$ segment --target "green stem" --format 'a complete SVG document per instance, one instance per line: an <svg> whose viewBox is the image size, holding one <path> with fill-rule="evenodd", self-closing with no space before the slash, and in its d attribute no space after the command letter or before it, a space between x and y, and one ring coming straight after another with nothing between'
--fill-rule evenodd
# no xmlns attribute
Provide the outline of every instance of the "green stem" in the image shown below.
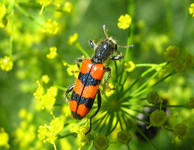
<svg viewBox="0 0 194 150"><path fill-rule="evenodd" d="M158 64L135 64L135 67L154 67L158 66Z"/></svg>
<svg viewBox="0 0 194 150"><path fill-rule="evenodd" d="M75 45L76 48L78 48L78 50L82 53L88 58L90 57L86 51L82 48L79 42L76 42Z"/></svg>
<svg viewBox="0 0 194 150"><path fill-rule="evenodd" d="M133 98L136 94L137 93L143 89L150 81L158 75L160 71L158 71L155 73L143 84L132 93L131 94L131 95Z"/></svg>
<svg viewBox="0 0 194 150"><path fill-rule="evenodd" d="M127 10L128 8L127 12L130 16L131 14L132 20L131 26L128 33L127 44L128 45L130 45L134 43L134 19L133 21L135 14L135 5L134 0L128 0L127 3L128 1L128 6ZM126 51L124 61L126 62L130 60L132 56L132 54L130 48L127 48Z"/></svg>
<svg viewBox="0 0 194 150"><path fill-rule="evenodd" d="M128 31L127 45L130 45L134 43L134 21L132 20L131 26ZM135 14L135 5L134 0L128 0L127 3L128 3L127 5L128 9L127 7L127 12L130 16L131 14L132 19L134 18ZM119 85L123 85L123 87L126 80L127 76L127 72L124 71L124 67L122 71L123 72L120 79L119 84ZM126 62L130 60L132 56L130 48L127 48L126 51L125 55L124 62Z"/></svg>
<svg viewBox="0 0 194 150"><path fill-rule="evenodd" d="M61 86L56 85L56 86L59 90L66 91L68 89Z"/></svg>
<svg viewBox="0 0 194 150"><path fill-rule="evenodd" d="M160 69L166 65L167 65L167 62L164 63L158 64L159 65L153 64L138 64L138 67L145 67L152 66L152 67L145 71L131 84L129 88L126 89L123 93L124 96L128 91L129 93L129 91L138 81L149 73L154 70L156 70Z"/></svg>
<svg viewBox="0 0 194 150"><path fill-rule="evenodd" d="M187 104L183 104L181 105L162 105L162 108L173 107L185 107L186 105ZM142 105L142 107L146 107L159 108L161 106L159 105Z"/></svg>
<svg viewBox="0 0 194 150"><path fill-rule="evenodd" d="M12 58L13 50L13 44L14 30L14 22L15 8L15 0L12 0L12 5L11 18L11 30L10 43L10 58Z"/></svg>
<svg viewBox="0 0 194 150"><path fill-rule="evenodd" d="M138 93L132 96L135 97L143 93L151 88L152 88L157 85L164 80L174 74L175 73L170 73L170 74L166 76L160 80L158 81L154 84L153 85L146 88L142 90Z"/></svg>
<svg viewBox="0 0 194 150"><path fill-rule="evenodd" d="M43 27L43 25L41 24L33 17L21 7L19 6L21 5L17 4L15 5L18 10L24 15L34 22L41 27Z"/></svg>

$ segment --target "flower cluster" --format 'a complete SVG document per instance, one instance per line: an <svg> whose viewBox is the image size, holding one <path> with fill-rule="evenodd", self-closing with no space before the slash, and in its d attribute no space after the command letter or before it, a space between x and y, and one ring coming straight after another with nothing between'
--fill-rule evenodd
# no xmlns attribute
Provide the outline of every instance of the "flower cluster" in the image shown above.
<svg viewBox="0 0 194 150"><path fill-rule="evenodd" d="M0 68L4 71L8 71L12 70L13 66L13 61L10 57L6 56L2 58L0 58Z"/></svg>
<svg viewBox="0 0 194 150"><path fill-rule="evenodd" d="M87 135L84 134L89 130L88 124L87 126L87 122L86 124L80 127L78 131L74 131L77 133L77 141L80 146L81 147L89 143L89 140Z"/></svg>
<svg viewBox="0 0 194 150"><path fill-rule="evenodd" d="M192 16L193 18L194 16L194 3L193 3L191 4L190 5L189 12Z"/></svg>
<svg viewBox="0 0 194 150"><path fill-rule="evenodd" d="M53 59L58 55L57 50L57 48L56 47L52 47L50 48L50 52L51 53L47 54L47 58L49 59Z"/></svg>
<svg viewBox="0 0 194 150"><path fill-rule="evenodd" d="M26 111L26 109L22 108L19 112L19 116L22 120L19 126L16 130L14 134L15 134L16 140L16 142L20 145L18 146L22 149L27 149L28 146L33 143L36 137L36 128L34 124L32 124L32 121L34 117L32 113Z"/></svg>
<svg viewBox="0 0 194 150"><path fill-rule="evenodd" d="M9 136L8 133L5 132L3 128L0 128L0 147L4 147L9 148L9 143L8 145L9 140Z"/></svg>
<svg viewBox="0 0 194 150"><path fill-rule="evenodd" d="M40 125L38 131L38 138L45 143L47 142L53 144L56 150L56 148L55 143L54 143L57 138L57 135L63 130L64 124L64 117L56 117L58 118L54 118L49 124L50 125L44 124L45 125Z"/></svg>
<svg viewBox="0 0 194 150"><path fill-rule="evenodd" d="M117 23L118 27L118 28L123 29L123 30L129 28L131 24L132 20L131 16L127 14L123 15L121 15L118 20L118 25Z"/></svg>
<svg viewBox="0 0 194 150"><path fill-rule="evenodd" d="M77 64L72 64L74 65L69 64L66 62L64 62L63 65L68 67L67 70L68 75L71 76L75 76L73 77L77 78L79 73L79 68Z"/></svg>
<svg viewBox="0 0 194 150"><path fill-rule="evenodd" d="M71 12L73 8L73 4L69 1L65 1L65 2L62 0L37 0L37 1L41 6L42 4L42 6L41 10L39 14L41 15L45 7L46 7L52 4L53 5L57 7L58 8L60 8L62 6L64 11L68 12L69 14Z"/></svg>
<svg viewBox="0 0 194 150"><path fill-rule="evenodd" d="M163 110L159 110L157 109L151 113L150 118L150 122L153 127L160 127L164 125L167 120L167 115L165 111Z"/></svg>
<svg viewBox="0 0 194 150"><path fill-rule="evenodd" d="M7 12L6 6L4 4L0 3L0 28L4 28L6 26L7 22L7 21L5 17L5 16Z"/></svg>
<svg viewBox="0 0 194 150"><path fill-rule="evenodd" d="M132 72L135 68L135 64L131 61L129 61L125 63L124 64L125 71L130 72Z"/></svg>
<svg viewBox="0 0 194 150"><path fill-rule="evenodd" d="M42 109L45 109L51 112L52 114L52 110L56 100L56 98L58 91L57 87L51 86L51 87L47 89L46 94L44 88L42 84L42 82L48 83L49 78L47 76L43 76L41 82L39 81L37 81L38 87L34 94L35 99L37 100L39 105L40 105Z"/></svg>
<svg viewBox="0 0 194 150"><path fill-rule="evenodd" d="M43 25L43 32L48 33L52 35L57 34L59 31L59 25L57 21L52 21L52 19L48 19Z"/></svg>
<svg viewBox="0 0 194 150"><path fill-rule="evenodd" d="M73 9L73 5L70 1L66 1L64 5L64 6L63 10L69 13L71 13L72 9Z"/></svg>
<svg viewBox="0 0 194 150"><path fill-rule="evenodd" d="M174 46L169 46L164 53L165 58L170 62L170 65L173 70L177 72L182 72L186 70L188 68L189 68L193 67L194 63L193 60L193 56L189 53L187 51L183 53L180 54L180 51L178 47Z"/></svg>
<svg viewBox="0 0 194 150"><path fill-rule="evenodd" d="M67 39L67 44L70 45L74 44L77 40L78 38L78 34L76 33L72 34L74 35L69 36L68 41Z"/></svg>

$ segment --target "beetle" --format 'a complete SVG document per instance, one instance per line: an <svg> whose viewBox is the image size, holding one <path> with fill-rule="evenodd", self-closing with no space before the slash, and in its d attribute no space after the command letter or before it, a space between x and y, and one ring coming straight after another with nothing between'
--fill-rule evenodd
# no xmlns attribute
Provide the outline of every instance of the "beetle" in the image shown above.
<svg viewBox="0 0 194 150"><path fill-rule="evenodd" d="M97 94L97 99L98 107L94 114L90 117L90 127L89 131L84 134L88 134L91 130L92 124L92 119L98 112L101 106L101 93L99 89L99 86L105 72L108 72L108 75L104 82L108 86L107 82L111 75L111 68L105 66L104 63L107 59L116 60L120 60L124 58L123 54L118 54L117 47L121 47L125 48L129 47L133 47L133 45L127 46L123 46L117 45L117 43L111 38L113 37L108 37L105 25L103 25L103 30L106 38L96 44L93 40L90 40L90 45L94 51L94 55L91 59L87 58L83 60L81 59L77 59L77 65L82 62L82 64L80 70L79 75L75 83L75 84L68 88L65 94L67 99L68 100L69 100L68 95L69 92L73 91L71 96L70 103L70 108L72 115L75 119L81 120L83 118L88 114L92 107L96 96ZM117 53L117 55L113 54Z"/></svg>

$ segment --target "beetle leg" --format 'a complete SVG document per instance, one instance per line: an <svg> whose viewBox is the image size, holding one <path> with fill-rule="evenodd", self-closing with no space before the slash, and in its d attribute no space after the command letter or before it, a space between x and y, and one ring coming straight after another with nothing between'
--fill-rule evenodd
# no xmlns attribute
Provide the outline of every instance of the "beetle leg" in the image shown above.
<svg viewBox="0 0 194 150"><path fill-rule="evenodd" d="M116 55L118 56L114 56L109 59L113 60L120 60L124 58L124 56L122 55Z"/></svg>
<svg viewBox="0 0 194 150"><path fill-rule="evenodd" d="M71 99L68 97L68 93L72 91L75 85L76 84L73 85L67 89L66 93L65 91L66 101L68 101Z"/></svg>
<svg viewBox="0 0 194 150"><path fill-rule="evenodd" d="M92 118L96 116L96 115L100 109L101 105L101 95L100 90L98 90L98 94L97 99L98 103L98 107L96 111L90 118L90 126L89 130L84 134L86 135L91 131L92 125Z"/></svg>
<svg viewBox="0 0 194 150"><path fill-rule="evenodd" d="M82 58L78 58L76 62L77 65L80 70L80 66L79 63L80 63L84 60Z"/></svg>
<svg viewBox="0 0 194 150"><path fill-rule="evenodd" d="M109 88L111 90L115 90L115 88L111 88L108 84L108 81L111 75L111 68L107 67L106 66L105 71L109 73L104 82L107 88Z"/></svg>
<svg viewBox="0 0 194 150"><path fill-rule="evenodd" d="M80 64L78 63L80 63L84 60L82 58L78 58L76 61L76 64L80 70ZM80 71L76 70L75 71L71 71L72 73L76 73Z"/></svg>

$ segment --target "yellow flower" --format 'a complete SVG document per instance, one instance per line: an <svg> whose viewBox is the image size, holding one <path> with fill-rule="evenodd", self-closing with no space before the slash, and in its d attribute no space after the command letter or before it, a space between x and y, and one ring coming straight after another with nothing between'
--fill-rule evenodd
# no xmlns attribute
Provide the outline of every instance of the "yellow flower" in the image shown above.
<svg viewBox="0 0 194 150"><path fill-rule="evenodd" d="M51 4L53 0L38 0L36 1L40 3L40 5L42 5L41 11L38 13L41 15L43 11L44 7L45 7Z"/></svg>
<svg viewBox="0 0 194 150"><path fill-rule="evenodd" d="M50 123L50 127L51 125L50 130L56 134L56 135L62 131L64 126L64 117L56 117L58 118L54 118Z"/></svg>
<svg viewBox="0 0 194 150"><path fill-rule="evenodd" d="M129 28L131 24L132 20L131 16L127 14L124 15L126 16L122 15L120 16L118 20L118 25L117 23L118 27L118 28L123 29L123 30Z"/></svg>
<svg viewBox="0 0 194 150"><path fill-rule="evenodd" d="M189 12L192 16L193 18L194 16L194 3L193 3L190 5Z"/></svg>
<svg viewBox="0 0 194 150"><path fill-rule="evenodd" d="M51 3L57 7L60 7L63 3L65 1L61 0L55 0Z"/></svg>
<svg viewBox="0 0 194 150"><path fill-rule="evenodd" d="M27 116L27 112L25 108L21 108L23 109L20 109L19 113L19 117L22 119L23 119Z"/></svg>
<svg viewBox="0 0 194 150"><path fill-rule="evenodd" d="M52 21L52 19L49 19L44 23L43 28L43 32L45 32L51 34L57 34L59 31L59 25L57 21Z"/></svg>
<svg viewBox="0 0 194 150"><path fill-rule="evenodd" d="M77 78L79 73L79 69L77 65L77 64L73 65L69 65L67 69L67 73L71 76L75 76L73 77Z"/></svg>
<svg viewBox="0 0 194 150"><path fill-rule="evenodd" d="M34 96L37 101L40 101L44 93L44 89L42 85L41 85L39 81L37 81L38 86L37 90L33 93Z"/></svg>
<svg viewBox="0 0 194 150"><path fill-rule="evenodd" d="M7 56L6 56L0 59L0 66L3 71L8 71L12 70L13 66L13 62L11 58Z"/></svg>
<svg viewBox="0 0 194 150"><path fill-rule="evenodd" d="M50 111L52 110L56 100L56 97L58 89L55 87L50 87L47 91L47 93L43 95L40 101L40 103L42 107L42 109L46 109Z"/></svg>
<svg viewBox="0 0 194 150"><path fill-rule="evenodd" d="M57 135L63 130L64 122L64 118L62 117L57 117L59 118L54 118L50 123L49 125L44 124L44 126L40 125L42 126L39 126L38 133L38 138L44 142L44 143L47 142L53 144L55 148L55 143L53 142L57 139Z"/></svg>
<svg viewBox="0 0 194 150"><path fill-rule="evenodd" d="M47 92L45 95L43 95L41 100L40 103L42 107L42 109L46 109L50 111L52 110L56 100L56 98L51 96L50 93Z"/></svg>
<svg viewBox="0 0 194 150"><path fill-rule="evenodd" d="M76 33L71 36L69 36L67 43L68 45L72 45L73 44L77 41L78 37L78 34Z"/></svg>
<svg viewBox="0 0 194 150"><path fill-rule="evenodd" d="M179 55L179 51L180 51L178 47L174 46L172 46L170 45L167 49L166 47L166 52L165 50L164 55L168 61L172 61L176 59Z"/></svg>
<svg viewBox="0 0 194 150"><path fill-rule="evenodd" d="M37 0L40 4L41 5L47 6L51 4L53 0Z"/></svg>
<svg viewBox="0 0 194 150"><path fill-rule="evenodd" d="M67 1L66 1L64 5L64 6L63 10L69 13L71 12L73 8L73 4L71 2Z"/></svg>
<svg viewBox="0 0 194 150"><path fill-rule="evenodd" d="M132 72L135 68L135 64L131 61L124 63L124 67L125 71L130 72Z"/></svg>
<svg viewBox="0 0 194 150"><path fill-rule="evenodd" d="M86 124L84 125L79 128L79 132L77 134L77 142L78 142L80 146L85 146L83 145L89 144L89 140L86 134L85 136L85 134L89 129L88 124L87 126Z"/></svg>
<svg viewBox="0 0 194 150"><path fill-rule="evenodd" d="M9 148L8 142L9 140L9 135L5 132L3 128L1 128L0 131L0 147L3 146L7 148Z"/></svg>
<svg viewBox="0 0 194 150"><path fill-rule="evenodd" d="M49 76L46 74L42 76L41 81L47 84L50 80Z"/></svg>
<svg viewBox="0 0 194 150"><path fill-rule="evenodd" d="M115 91L114 89L113 91L114 85L112 83L108 83L108 86L110 87L105 88L105 93L107 97L110 97ZM113 88L111 89L108 88Z"/></svg>
<svg viewBox="0 0 194 150"><path fill-rule="evenodd" d="M47 54L47 58L49 59L53 59L58 55L57 50L57 48L56 47L52 47L50 48L50 52L51 53Z"/></svg>
<svg viewBox="0 0 194 150"><path fill-rule="evenodd" d="M7 12L6 6L5 5L0 3L0 28L4 28L5 27L7 23L6 24L7 21L5 17L5 15Z"/></svg>

